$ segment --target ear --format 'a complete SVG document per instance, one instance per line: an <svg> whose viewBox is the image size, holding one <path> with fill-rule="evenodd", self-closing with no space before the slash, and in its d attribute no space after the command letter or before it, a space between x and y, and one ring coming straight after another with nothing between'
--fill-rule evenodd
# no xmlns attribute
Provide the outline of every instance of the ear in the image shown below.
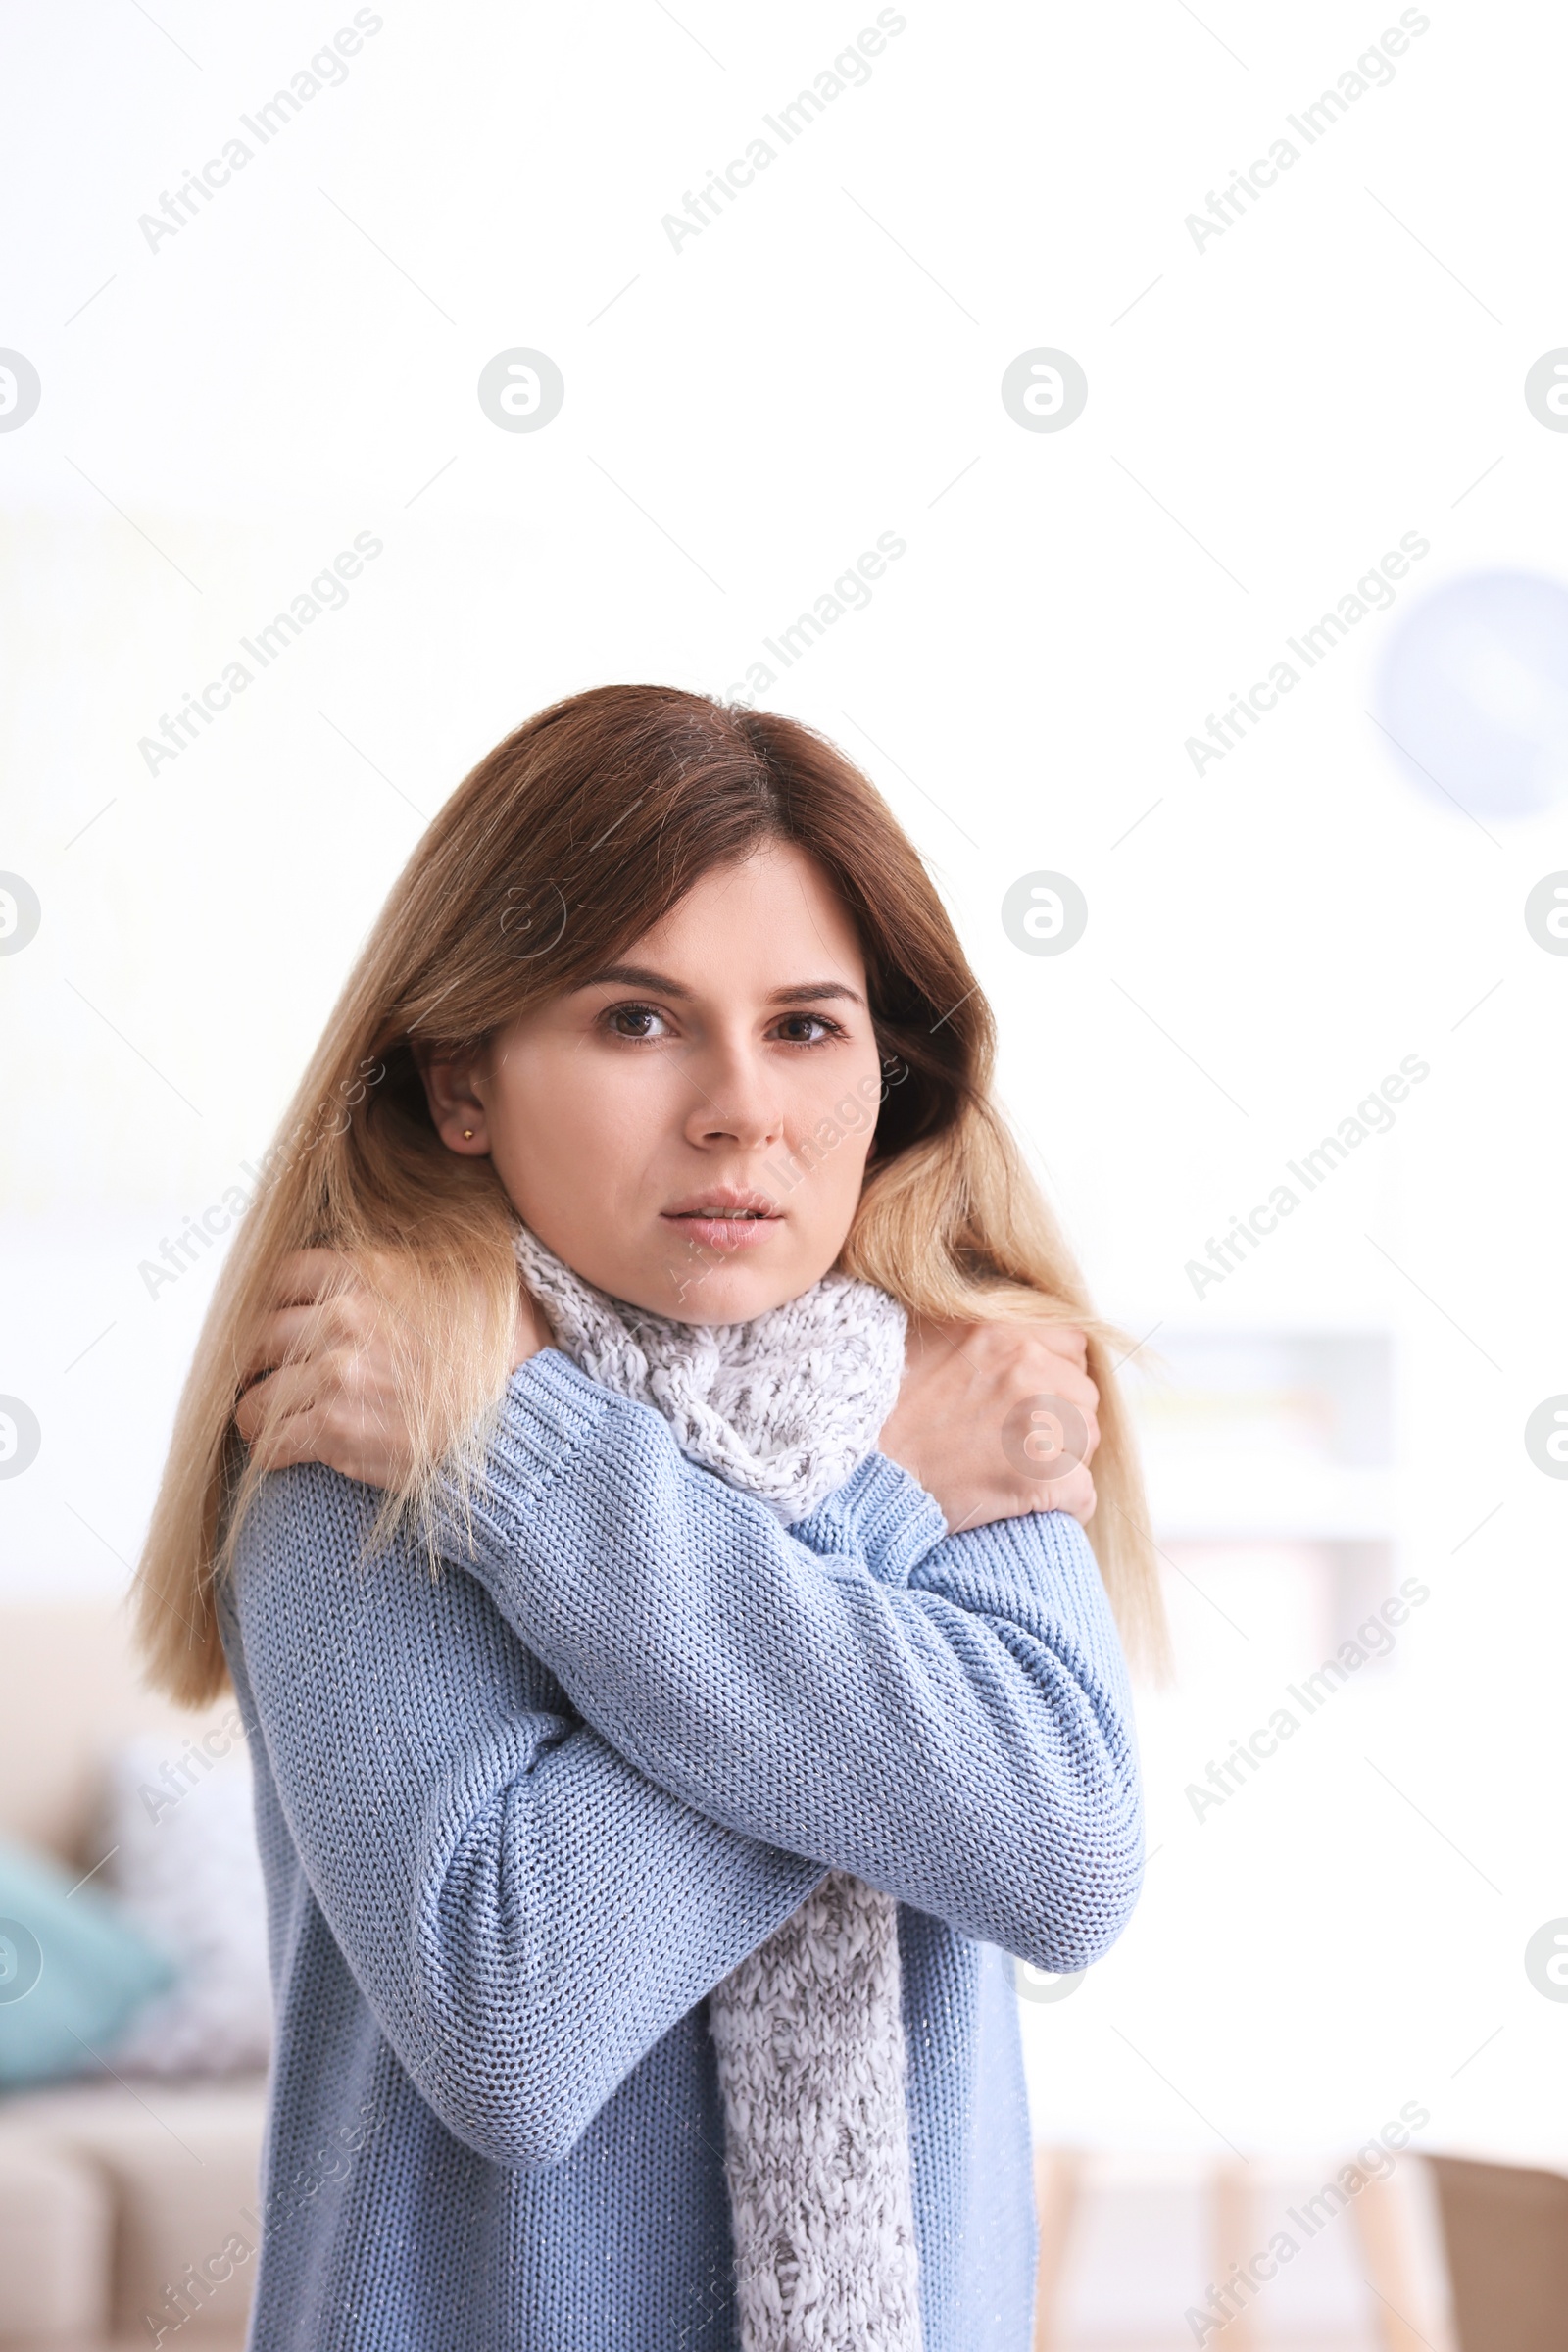
<svg viewBox="0 0 1568 2352"><path fill-rule="evenodd" d="M433 1123L447 1148L462 1156L484 1156L491 1151L488 1118L481 1093L488 1058L481 1048L448 1054L415 1046L414 1051Z"/></svg>

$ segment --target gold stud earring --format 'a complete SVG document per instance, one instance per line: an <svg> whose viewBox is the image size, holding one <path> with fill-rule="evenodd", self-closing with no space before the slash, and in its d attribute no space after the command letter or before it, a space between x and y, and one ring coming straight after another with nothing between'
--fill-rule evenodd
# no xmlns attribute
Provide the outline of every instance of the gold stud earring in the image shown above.
<svg viewBox="0 0 1568 2352"><path fill-rule="evenodd" d="M465 1128L462 1132L465 1140L471 1140L475 1131L470 1128Z"/></svg>

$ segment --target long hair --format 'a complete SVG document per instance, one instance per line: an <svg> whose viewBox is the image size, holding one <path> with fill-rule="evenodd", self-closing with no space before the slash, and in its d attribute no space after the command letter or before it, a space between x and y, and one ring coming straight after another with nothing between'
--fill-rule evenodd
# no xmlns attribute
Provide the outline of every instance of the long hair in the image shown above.
<svg viewBox="0 0 1568 2352"><path fill-rule="evenodd" d="M1094 1318L1078 1268L990 1096L995 1023L923 863L873 787L828 740L797 721L666 687L626 685L582 692L536 714L480 760L416 847L348 980L264 1167L265 1182L228 1253L186 1381L138 1575L137 1631L152 1681L189 1706L213 1699L227 1680L214 1598L260 1478L232 1427L240 1378L288 1253L316 1246L345 1253L388 1299L415 1461L403 1485L384 1498L378 1530L411 1513L430 1529L443 1478L472 1478L507 1381L516 1294L515 1214L490 1162L449 1152L429 1115L415 1052L469 1049L529 1007L580 983L665 915L704 873L780 840L818 859L856 923L865 956L875 1036L897 1082L885 1089L864 1187L839 1263L923 1317L1070 1322L1088 1330L1101 1427L1092 1542L1128 1647L1156 1667L1163 1661L1163 1624L1136 1452L1109 1360L1117 1335Z"/></svg>

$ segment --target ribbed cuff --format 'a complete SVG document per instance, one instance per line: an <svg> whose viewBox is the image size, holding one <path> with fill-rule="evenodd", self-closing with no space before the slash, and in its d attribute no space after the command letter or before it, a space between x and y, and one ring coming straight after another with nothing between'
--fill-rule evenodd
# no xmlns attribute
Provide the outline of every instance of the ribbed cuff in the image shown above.
<svg viewBox="0 0 1568 2352"><path fill-rule="evenodd" d="M466 1498L456 1481L447 1482L443 1518L463 1559L473 1556L466 1534L470 1521L478 1552L490 1544L507 1545L517 1523L529 1513L542 1491L583 1446L593 1443L606 1418L612 1400L559 1350L547 1348L526 1360L511 1376L478 1476Z"/></svg>
<svg viewBox="0 0 1568 2352"><path fill-rule="evenodd" d="M863 1554L867 1569L881 1583L904 1585L917 1561L944 1540L948 1526L935 1498L899 1465L880 1452L872 1452L819 1510L826 1513L820 1527L820 1548L826 1556L848 1549ZM816 1514L800 1525L812 1526Z"/></svg>

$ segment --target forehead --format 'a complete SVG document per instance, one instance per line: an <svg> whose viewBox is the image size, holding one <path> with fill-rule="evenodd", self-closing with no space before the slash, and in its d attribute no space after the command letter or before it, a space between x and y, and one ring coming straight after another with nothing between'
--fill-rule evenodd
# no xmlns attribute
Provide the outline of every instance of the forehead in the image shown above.
<svg viewBox="0 0 1568 2352"><path fill-rule="evenodd" d="M854 919L818 861L792 844L773 841L743 860L716 867L699 879L670 912L628 947L620 960L656 963L679 976L714 985L773 987L810 976L839 978L864 989L864 959Z"/></svg>

